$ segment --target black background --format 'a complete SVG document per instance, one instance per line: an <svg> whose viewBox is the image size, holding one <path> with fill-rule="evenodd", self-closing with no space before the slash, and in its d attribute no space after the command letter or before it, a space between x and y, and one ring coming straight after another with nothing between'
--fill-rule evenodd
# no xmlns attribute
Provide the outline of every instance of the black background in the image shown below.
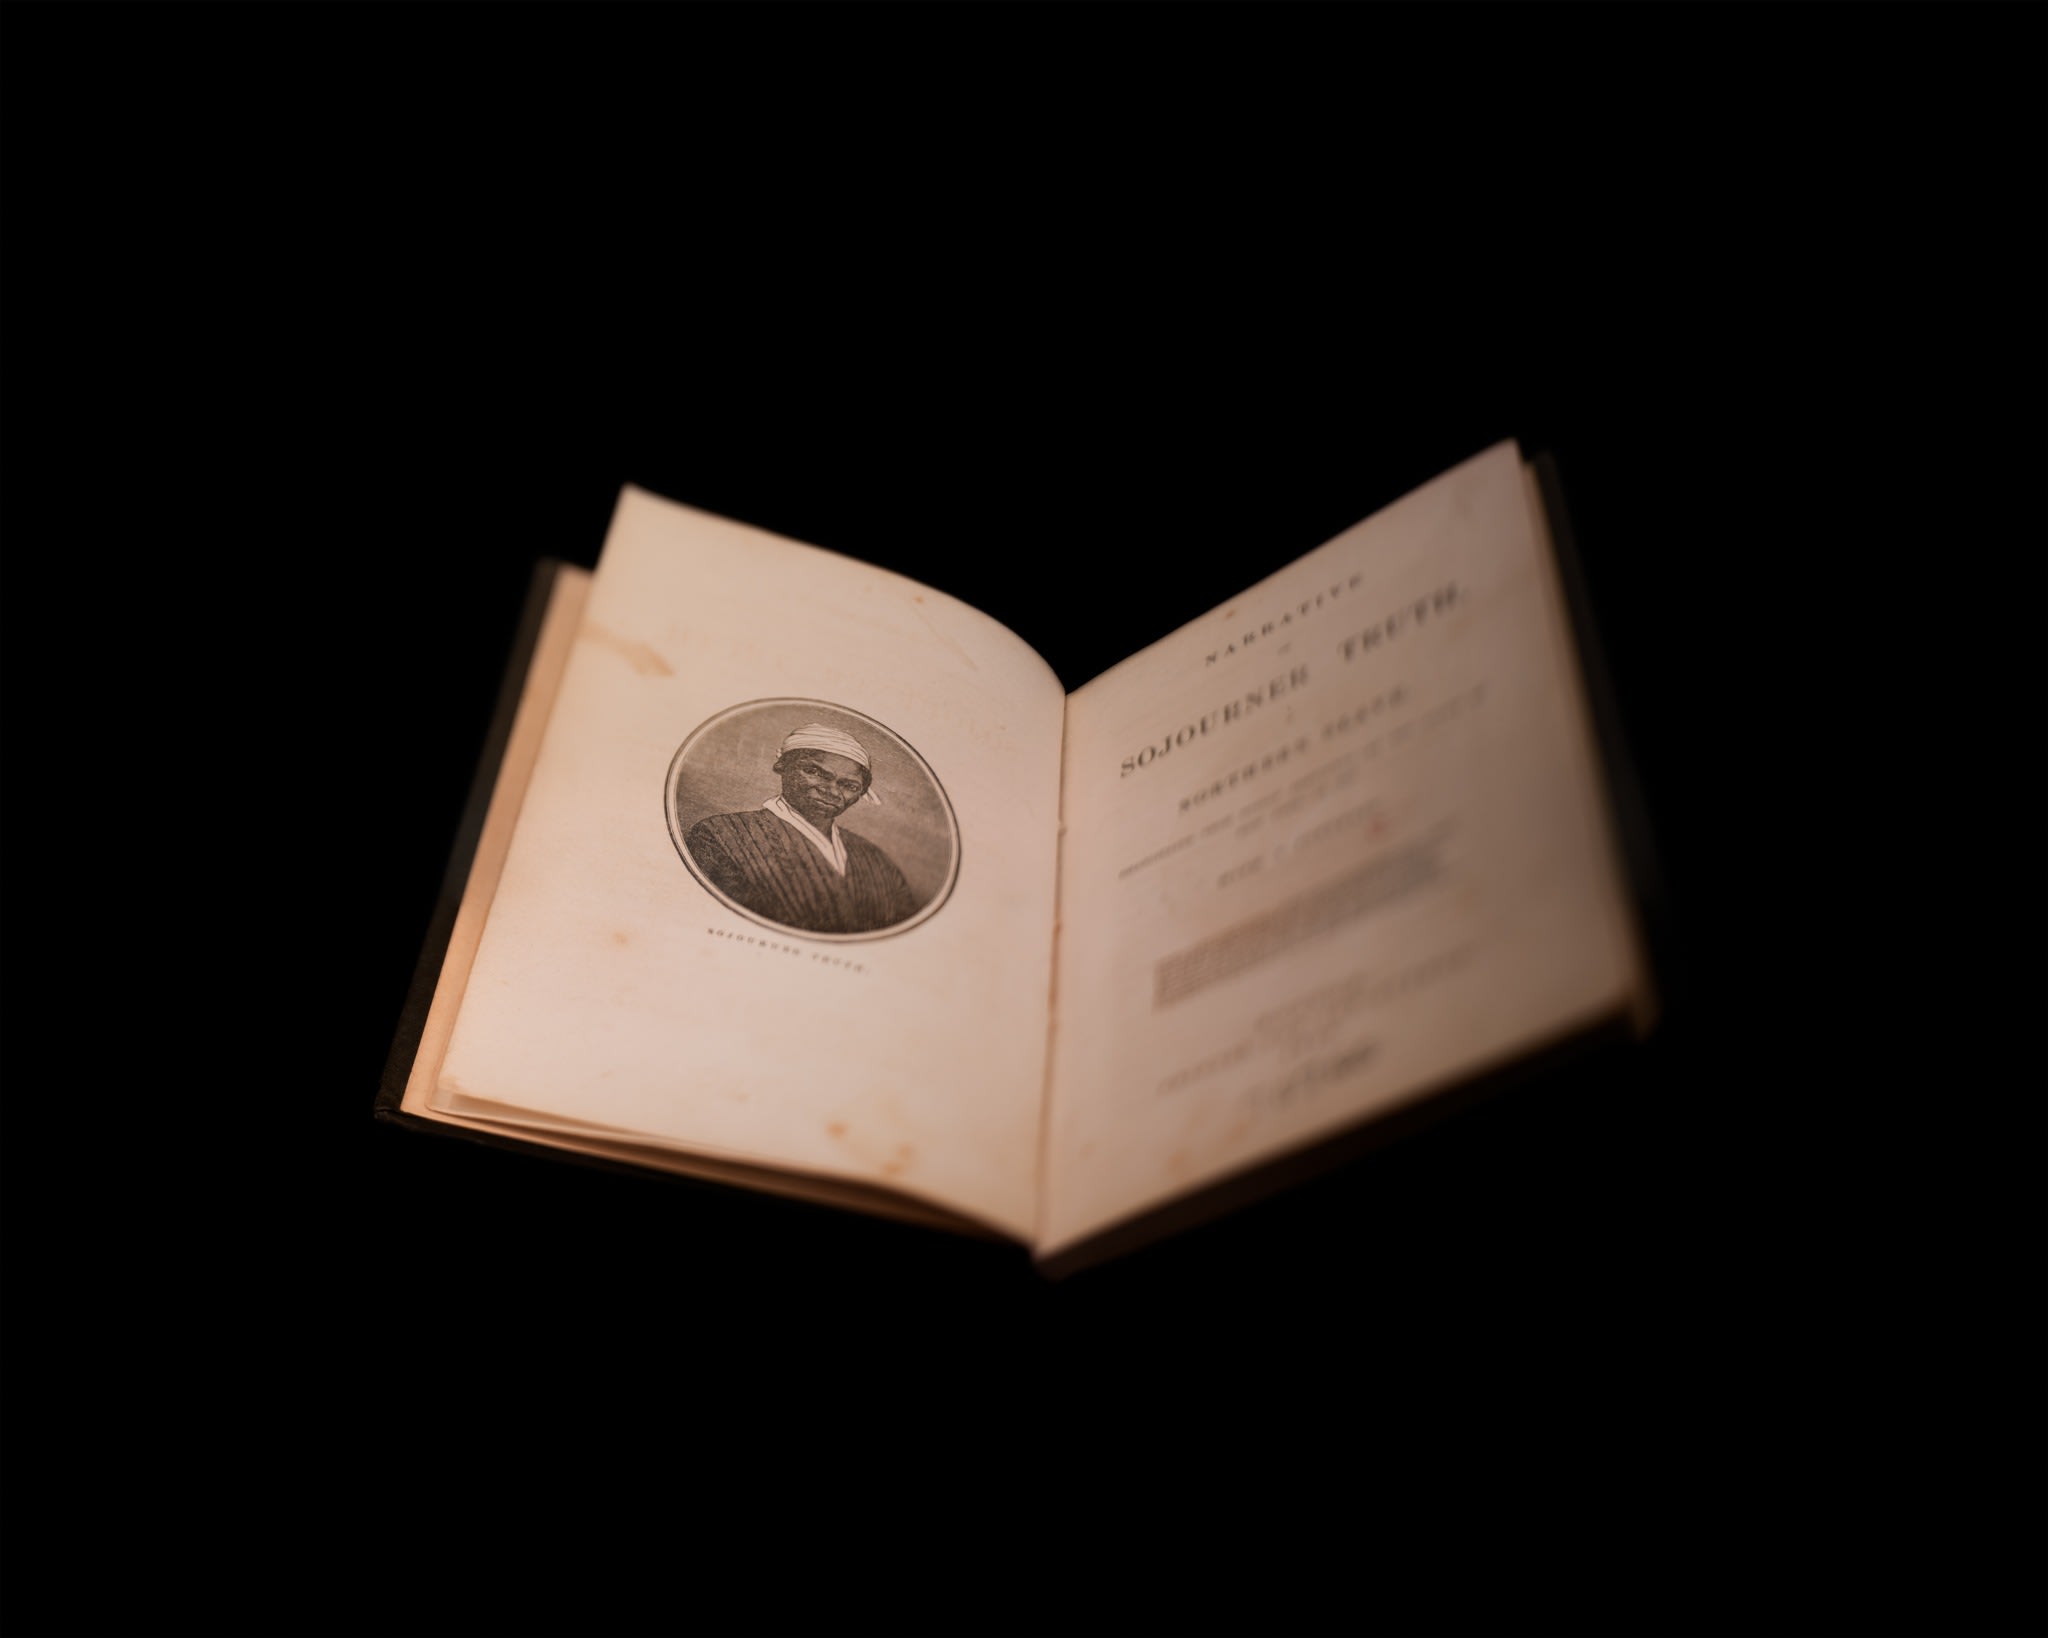
<svg viewBox="0 0 2048 1638"><path fill-rule="evenodd" d="M4 399L5 1277L0 1613L13 1634L826 1632L1999 1633L2043 1630L2042 817L2044 14L2040 8L60 8L15 3L0 18L0 399ZM1646 1047L1464 1114L1329 1179L1097 1272L1049 1285L1016 1252L689 1185L618 1178L382 1127L369 1112L535 558L593 561L624 481L920 577L1011 623L1074 685L1499 437L1556 453L1662 864L1667 1014Z"/></svg>

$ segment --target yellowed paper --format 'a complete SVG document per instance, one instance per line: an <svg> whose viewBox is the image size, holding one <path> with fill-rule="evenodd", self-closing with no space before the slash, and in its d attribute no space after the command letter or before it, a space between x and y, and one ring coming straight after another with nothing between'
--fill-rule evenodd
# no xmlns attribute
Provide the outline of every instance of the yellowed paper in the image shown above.
<svg viewBox="0 0 2048 1638"><path fill-rule="evenodd" d="M1022 641L965 604L898 576L628 488L614 517L431 1100L439 1112L606 1145L666 1145L707 1158L892 1188L1029 1239L1034 1227L1051 961L1063 698L1057 679ZM802 771L841 787L814 824L788 804L821 798L791 784Z"/></svg>
<svg viewBox="0 0 2048 1638"><path fill-rule="evenodd" d="M1040 1252L1055 1251L1124 1218L1372 1117L1625 1004L1637 977L1577 672L1549 555L1516 447L1505 443L1466 463L1078 691L1068 706L1057 1013Z"/></svg>

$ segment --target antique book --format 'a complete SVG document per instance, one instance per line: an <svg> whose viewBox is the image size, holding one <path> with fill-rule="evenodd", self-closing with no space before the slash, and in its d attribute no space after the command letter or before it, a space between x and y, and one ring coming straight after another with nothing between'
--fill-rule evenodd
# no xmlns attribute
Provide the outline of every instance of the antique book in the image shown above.
<svg viewBox="0 0 2048 1638"><path fill-rule="evenodd" d="M1574 1042L1635 1038L1655 1012L1629 821L1547 473L1510 441L1477 455L1071 692L1022 637L933 586L626 487L592 571L554 563L541 575L475 803L376 1106L387 1120L617 1165L669 1171L1014 1240L1057 1274L1235 1204L1447 1097Z"/></svg>

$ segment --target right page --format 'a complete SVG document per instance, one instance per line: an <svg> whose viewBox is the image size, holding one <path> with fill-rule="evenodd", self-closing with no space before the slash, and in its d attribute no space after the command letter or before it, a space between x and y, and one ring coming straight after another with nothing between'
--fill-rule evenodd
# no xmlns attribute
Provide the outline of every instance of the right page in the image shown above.
<svg viewBox="0 0 2048 1638"><path fill-rule="evenodd" d="M1068 699L1055 1022L1039 1251L1043 1257L1262 1162L1299 1150L1628 1008L1646 983L1570 630L1536 489L1516 445L1487 450L1088 684Z"/></svg>

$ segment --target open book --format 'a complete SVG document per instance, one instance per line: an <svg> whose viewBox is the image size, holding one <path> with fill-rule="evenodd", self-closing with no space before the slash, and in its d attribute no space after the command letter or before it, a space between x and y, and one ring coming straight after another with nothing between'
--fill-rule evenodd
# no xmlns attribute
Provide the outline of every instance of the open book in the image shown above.
<svg viewBox="0 0 2048 1638"><path fill-rule="evenodd" d="M1072 692L1019 636L943 591L627 487L593 571L555 564L536 605L452 918L435 936L377 1108L384 1117L1010 1237L1056 1272L1137 1243L1433 1098L1569 1040L1642 1028L1652 992L1589 690L1537 471L1507 442L1464 463Z"/></svg>

